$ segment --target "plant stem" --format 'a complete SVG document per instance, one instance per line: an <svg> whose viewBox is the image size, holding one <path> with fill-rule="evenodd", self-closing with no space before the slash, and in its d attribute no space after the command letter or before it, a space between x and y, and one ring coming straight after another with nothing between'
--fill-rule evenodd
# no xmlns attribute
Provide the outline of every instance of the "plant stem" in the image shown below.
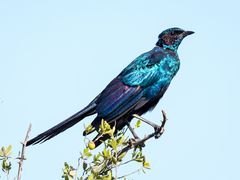
<svg viewBox="0 0 240 180"><path fill-rule="evenodd" d="M23 162L25 159L25 155L26 145L28 140L29 134L31 130L31 124L29 125L24 141L20 144L22 144L22 148L21 152L20 157L16 158L19 159L19 163L18 161L19 165L18 170L17 180L21 180L21 176L22 172Z"/></svg>

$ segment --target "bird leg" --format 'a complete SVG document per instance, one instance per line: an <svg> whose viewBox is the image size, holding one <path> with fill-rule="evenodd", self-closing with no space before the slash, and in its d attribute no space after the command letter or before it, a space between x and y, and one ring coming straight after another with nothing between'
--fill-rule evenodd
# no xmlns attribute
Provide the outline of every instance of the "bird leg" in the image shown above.
<svg viewBox="0 0 240 180"><path fill-rule="evenodd" d="M134 138L130 139L130 142L129 140L130 146L131 146L137 142L141 140L134 130L131 126L129 122L128 121L127 125ZM144 142L140 143L138 145L140 148L145 147L145 146Z"/></svg>
<svg viewBox="0 0 240 180"><path fill-rule="evenodd" d="M140 116L136 114L133 114L133 118L134 117L148 124L154 128L155 129L159 127L160 126L156 124Z"/></svg>
<svg viewBox="0 0 240 180"><path fill-rule="evenodd" d="M131 126L129 122L128 121L127 125L130 131L135 139L141 139L139 137Z"/></svg>

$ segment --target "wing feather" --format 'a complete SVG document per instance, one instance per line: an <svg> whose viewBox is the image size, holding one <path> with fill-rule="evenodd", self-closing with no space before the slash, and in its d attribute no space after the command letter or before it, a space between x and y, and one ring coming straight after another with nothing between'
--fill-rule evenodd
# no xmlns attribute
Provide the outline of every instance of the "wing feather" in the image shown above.
<svg viewBox="0 0 240 180"><path fill-rule="evenodd" d="M97 106L96 110L98 114L98 116L105 118L106 120L110 120L118 116L122 116L122 114L124 114L142 98L143 92L141 87L139 86L129 86L124 84L119 78L115 78L105 89L101 94L97 102Z"/></svg>

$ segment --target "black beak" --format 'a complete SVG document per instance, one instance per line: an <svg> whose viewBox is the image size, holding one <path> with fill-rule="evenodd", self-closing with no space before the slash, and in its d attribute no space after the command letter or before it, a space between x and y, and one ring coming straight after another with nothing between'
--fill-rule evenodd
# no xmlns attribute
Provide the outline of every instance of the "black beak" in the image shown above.
<svg viewBox="0 0 240 180"><path fill-rule="evenodd" d="M184 31L182 34L183 37L185 37L189 35L194 34L194 32L192 31Z"/></svg>

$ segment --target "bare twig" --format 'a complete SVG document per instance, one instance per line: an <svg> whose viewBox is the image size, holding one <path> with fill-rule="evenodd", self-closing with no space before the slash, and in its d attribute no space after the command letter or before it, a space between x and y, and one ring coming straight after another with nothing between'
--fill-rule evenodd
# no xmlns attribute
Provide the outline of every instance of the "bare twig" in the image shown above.
<svg viewBox="0 0 240 180"><path fill-rule="evenodd" d="M18 173L17 180L20 180L21 178L23 163L24 160L26 160L25 155L26 146L29 136L29 134L31 130L31 123L30 123L26 134L25 138L23 142L21 142L22 146L22 148L20 154L20 156L16 159L20 159L19 160L18 164L19 162Z"/></svg>
<svg viewBox="0 0 240 180"><path fill-rule="evenodd" d="M136 173L140 172L143 168L140 168L130 173L117 178L117 179L121 179Z"/></svg>
<svg viewBox="0 0 240 180"><path fill-rule="evenodd" d="M115 170L115 178L114 179L116 180L118 177L118 163L116 163ZM118 155L119 154L115 153L115 158L118 159Z"/></svg>
<svg viewBox="0 0 240 180"><path fill-rule="evenodd" d="M78 160L77 167L75 171L76 171L76 174L74 176L74 180L77 180L77 176L79 168L80 168L80 164L81 158L78 158Z"/></svg>

